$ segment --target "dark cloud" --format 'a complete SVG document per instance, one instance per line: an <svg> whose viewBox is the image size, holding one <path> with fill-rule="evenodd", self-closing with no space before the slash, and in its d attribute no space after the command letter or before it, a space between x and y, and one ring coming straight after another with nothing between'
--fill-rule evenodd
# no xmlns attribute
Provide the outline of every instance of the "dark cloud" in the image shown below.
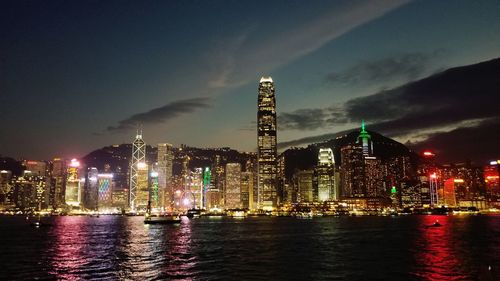
<svg viewBox="0 0 500 281"><path fill-rule="evenodd" d="M371 123L370 128L391 135L403 135L418 130L450 125L473 119L485 119L500 116L500 58L490 61L468 66L453 68L418 81L409 83L397 88L385 91L369 96L352 99L345 104L346 116L351 120L358 120L363 118Z"/></svg>
<svg viewBox="0 0 500 281"><path fill-rule="evenodd" d="M327 108L304 109L300 109L292 112L283 113L278 116L278 125L280 130L313 130L321 128L326 128L331 127L336 124L345 124L347 121L341 108L332 106Z"/></svg>
<svg viewBox="0 0 500 281"><path fill-rule="evenodd" d="M452 68L424 79L406 84L402 86L389 90L382 91L373 95L352 99L344 104L344 116L351 122L363 119L367 120L370 129L392 137L400 137L406 135L414 135L423 130L435 130L439 128L448 127L452 129L459 124L477 120L484 120L477 125L459 128L448 133L437 133L428 135L427 140L419 145L450 142L461 140L469 140L470 152L466 155L462 155L461 151L466 151L457 147L455 153L462 157L469 157L473 159L483 159L485 154L476 145L478 140L483 141L481 137L486 129L490 128L493 120L499 121L500 115L500 58L468 66ZM334 133L320 136L310 137L283 143L280 145L298 145L330 138ZM472 140L470 135L462 135L472 132L477 133L476 141ZM500 147L492 147L491 153L500 152ZM452 156L445 153L446 157ZM455 139L446 136L457 137ZM472 153L477 150L477 154Z"/></svg>
<svg viewBox="0 0 500 281"><path fill-rule="evenodd" d="M485 164L490 160L500 159L500 150L498 144L498 139L500 139L500 118L495 118L481 122L477 127L458 128L449 132L436 133L429 135L425 141L410 145L416 151L421 151L425 149L431 149L436 152L438 160L446 162L462 162L468 159L477 161L476 164Z"/></svg>
<svg viewBox="0 0 500 281"><path fill-rule="evenodd" d="M110 126L106 129L109 131L121 131L136 128L138 125L155 124L161 123L184 114L195 112L193 111L210 106L211 99L203 97L198 97L196 98L187 99L175 101L158 108L153 109L147 112L136 114L126 119L119 121L118 126Z"/></svg>
<svg viewBox="0 0 500 281"><path fill-rule="evenodd" d="M397 56L384 58L372 61L362 61L355 65L341 72L332 73L327 76L327 80L333 83L347 84L352 85L363 83L385 82L391 79L403 79L407 82L418 78L432 70L435 60L447 55L447 51L440 49L430 53L408 53Z"/></svg>
<svg viewBox="0 0 500 281"><path fill-rule="evenodd" d="M278 143L278 149L283 149L288 147L301 146L299 145L309 144L331 139L336 137L337 136L342 133L328 133L330 134L325 134L321 135L306 137L289 141L282 142Z"/></svg>

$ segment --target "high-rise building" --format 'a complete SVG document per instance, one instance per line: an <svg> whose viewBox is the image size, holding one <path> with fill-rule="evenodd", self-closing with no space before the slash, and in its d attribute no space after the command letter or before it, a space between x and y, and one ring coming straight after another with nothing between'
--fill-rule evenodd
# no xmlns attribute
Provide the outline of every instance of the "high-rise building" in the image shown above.
<svg viewBox="0 0 500 281"><path fill-rule="evenodd" d="M338 200L335 188L335 165L334 156L333 152L331 148L320 148L318 155L318 164L316 169L317 173L318 195L318 200L321 201Z"/></svg>
<svg viewBox="0 0 500 281"><path fill-rule="evenodd" d="M455 183L462 182L463 182L463 180L459 180L452 178L448 179L444 182L444 184L442 193L443 195L442 199L443 197L442 203L447 206L452 207L458 206L457 205L455 189L456 188Z"/></svg>
<svg viewBox="0 0 500 281"><path fill-rule="evenodd" d="M187 183L186 190L189 190L189 192L192 196L192 208L201 209L203 205L203 169L201 168L195 168L194 171L191 171L189 176L188 177Z"/></svg>
<svg viewBox="0 0 500 281"><path fill-rule="evenodd" d="M383 197L389 195L385 191L383 179L383 173L382 164L381 160L376 157L372 156L364 156L364 179L366 191L366 197Z"/></svg>
<svg viewBox="0 0 500 281"><path fill-rule="evenodd" d="M484 178L486 190L486 198L491 202L496 202L500 197L500 171L498 161L492 161L491 163L483 168L484 172L483 176Z"/></svg>
<svg viewBox="0 0 500 281"><path fill-rule="evenodd" d="M203 171L203 190L202 199L203 203L202 207L203 209L207 209L208 203L207 196L208 192L211 188L211 172L210 167L205 167L205 169Z"/></svg>
<svg viewBox="0 0 500 281"><path fill-rule="evenodd" d="M81 203L81 194L82 196L81 187L81 183L79 169L80 171L80 162L76 159L72 159L68 165L67 173L66 186L65 199L65 203L73 207L79 207Z"/></svg>
<svg viewBox="0 0 500 281"><path fill-rule="evenodd" d="M2 206L10 204L10 203L7 197L11 189L11 185L9 183L12 177L12 171L2 170L0 172L0 206Z"/></svg>
<svg viewBox="0 0 500 281"><path fill-rule="evenodd" d="M31 175L38 176L47 176L48 173L47 168L47 163L43 161L28 160L24 160L23 162L23 166L27 169L26 170L30 171Z"/></svg>
<svg viewBox="0 0 500 281"><path fill-rule="evenodd" d="M94 167L89 167L86 174L85 181L85 185L83 194L83 204L86 209L91 210L98 210L98 200L99 196L98 185L98 169Z"/></svg>
<svg viewBox="0 0 500 281"><path fill-rule="evenodd" d="M348 145L341 148L341 170L342 192L342 197L366 197L366 190L364 178L365 177L364 166L363 148L358 145Z"/></svg>
<svg viewBox="0 0 500 281"><path fill-rule="evenodd" d="M140 182L144 184L144 180L146 183L146 190L147 188L147 167L145 155L146 151L146 145L142 137L142 133L137 132L135 139L133 143L132 152L132 159L130 169L130 186L129 190L130 194L129 199L129 205L131 210L135 211L138 205L136 201L138 196L138 193ZM140 199L144 201L144 197ZM147 203L147 196L146 198L146 205ZM143 177L145 172L145 178ZM144 202L141 202L142 205Z"/></svg>
<svg viewBox="0 0 500 281"><path fill-rule="evenodd" d="M109 208L112 207L112 203L113 183L113 174L109 173L101 173L97 175L98 181L98 203L99 209Z"/></svg>
<svg viewBox="0 0 500 281"><path fill-rule="evenodd" d="M159 185L159 178L160 178L158 170L159 170L158 165L158 163L154 163L156 164L153 164L149 174L149 199L151 206L149 206L153 209L161 209L162 205L160 197L161 197L161 193Z"/></svg>
<svg viewBox="0 0 500 281"><path fill-rule="evenodd" d="M225 182L225 205L224 203L226 209L232 209L241 208L241 185L240 187L241 181L241 163L226 163Z"/></svg>
<svg viewBox="0 0 500 281"><path fill-rule="evenodd" d="M136 183L135 200L134 205L134 210L146 211L147 207L149 198L149 165L143 162L139 162L137 165L136 174L137 172Z"/></svg>
<svg viewBox="0 0 500 281"><path fill-rule="evenodd" d="M240 186L241 190L241 202L242 208L247 209L253 209L253 184L254 186L253 177L253 173L251 172L242 172L241 175L241 182Z"/></svg>
<svg viewBox="0 0 500 281"><path fill-rule="evenodd" d="M373 153L373 143L372 143L370 134L365 130L365 124L364 120L362 120L362 124L359 136L358 137L358 142L362 147L363 155L366 156L371 156Z"/></svg>
<svg viewBox="0 0 500 281"><path fill-rule="evenodd" d="M299 171L295 173L295 177L294 181L297 185L298 197L298 201L302 203L311 203L315 201L314 191L315 187L314 172L313 170L302 170L304 171Z"/></svg>
<svg viewBox="0 0 500 281"><path fill-rule="evenodd" d="M259 84L258 105L257 124L258 162L258 192L259 190L258 201L259 209L272 209L277 206L277 174L278 170L277 165L277 134L276 107L275 90L273 81L271 77L262 77Z"/></svg>
<svg viewBox="0 0 500 281"><path fill-rule="evenodd" d="M56 209L63 206L65 202L66 180L66 160L59 158L54 158L51 163L51 170L50 174L51 180L49 195L49 205L54 209Z"/></svg>
<svg viewBox="0 0 500 281"><path fill-rule="evenodd" d="M15 205L18 208L24 211L33 211L43 209L47 207L48 200L47 191L47 178L43 176L34 175L28 170L21 176L14 178L12 182L13 185L9 201Z"/></svg>
<svg viewBox="0 0 500 281"><path fill-rule="evenodd" d="M173 207L173 186L171 182L172 181L173 163L173 158L174 158L172 145L167 143L159 143L158 145L157 164L156 171L158 174L158 181L159 197L160 207L170 209Z"/></svg>

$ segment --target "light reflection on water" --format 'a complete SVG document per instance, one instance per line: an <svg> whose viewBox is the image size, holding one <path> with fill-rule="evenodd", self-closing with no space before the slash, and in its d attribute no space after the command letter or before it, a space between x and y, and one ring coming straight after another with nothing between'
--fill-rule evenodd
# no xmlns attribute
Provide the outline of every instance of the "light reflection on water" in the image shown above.
<svg viewBox="0 0 500 281"><path fill-rule="evenodd" d="M439 216L323 218L304 221L291 218L249 218L241 220L204 218L193 220L185 218L180 225L143 225L143 217L100 216L100 218L84 217L51 217L52 227L32 229L19 217L0 217L0 239L3 243L0 258L0 275L10 279L26 279L54 277L60 280L99 279L106 280L191 280L195 279L256 280L400 280L404 279L421 280L496 280L500 261L500 217L490 216L469 217ZM429 227L438 218L443 227Z"/></svg>

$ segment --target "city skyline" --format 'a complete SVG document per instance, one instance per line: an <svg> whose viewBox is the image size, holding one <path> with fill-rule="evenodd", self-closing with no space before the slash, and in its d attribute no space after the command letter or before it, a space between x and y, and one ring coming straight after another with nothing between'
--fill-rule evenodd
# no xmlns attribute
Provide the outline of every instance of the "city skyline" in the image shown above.
<svg viewBox="0 0 500 281"><path fill-rule="evenodd" d="M482 91L481 85L470 85L472 90L462 93L441 93L435 107L426 96L408 109L405 105L411 99L397 90L409 88L408 83L452 67L469 65L498 57L500 22L494 0L477 3L457 1L425 2L387 1L381 2L319 1L305 6L298 2L278 1L266 4L266 10L257 8L265 3L237 3L221 1L210 4L194 2L173 3L147 2L139 9L131 2L122 2L118 10L112 2L63 3L58 1L30 3L6 2L1 3L1 76L0 80L3 132L0 136L0 154L7 156L32 159L51 159L55 156L70 158L82 156L97 148L112 144L128 143L137 123L142 123L148 143L168 142L178 146L182 143L202 147L232 147L239 150L255 151L255 82L262 76L272 75L277 86L278 144L294 143L305 145L304 139L324 140L339 132L356 128L362 119L367 120L367 127L405 143L409 140L415 143L425 141L441 150L443 141L453 137L455 145L446 154L456 154L459 159L487 160L465 136L476 133L480 137L490 133L492 138L481 138L484 147L492 147L491 157L499 157L493 145L497 132L490 129L498 123L498 113L488 111L489 106L498 107L498 88L491 87L474 103L458 97L477 94L474 89ZM389 103L397 104L403 116L382 109ZM410 118L424 118L424 126L415 127ZM455 111L454 119L435 110L444 106L450 114ZM220 10L225 15L215 17L205 12ZM494 66L492 76L500 70ZM446 21L442 21L442 13L446 13ZM459 149L468 143L471 148Z"/></svg>

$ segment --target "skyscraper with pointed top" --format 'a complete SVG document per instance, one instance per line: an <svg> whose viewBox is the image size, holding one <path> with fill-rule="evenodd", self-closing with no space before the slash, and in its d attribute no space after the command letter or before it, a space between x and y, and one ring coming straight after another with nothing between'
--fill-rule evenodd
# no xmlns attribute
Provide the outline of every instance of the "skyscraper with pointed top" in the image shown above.
<svg viewBox="0 0 500 281"><path fill-rule="evenodd" d="M257 133L258 153L258 209L271 209L277 207L277 133L276 110L276 104L274 83L271 77L262 77L259 84L258 95Z"/></svg>
<svg viewBox="0 0 500 281"><path fill-rule="evenodd" d="M142 131L137 130L135 139L133 143L132 152L132 159L130 169L130 177L129 200L129 205L131 210L133 211L137 210L138 205L137 199L140 192L141 186L144 181L143 177L144 173L144 169L146 169L146 184L147 182L147 167L145 155L146 151L146 145L142 137Z"/></svg>
<svg viewBox="0 0 500 281"><path fill-rule="evenodd" d="M370 134L366 131L365 127L365 123L363 119L362 121L362 124L359 136L358 137L358 143L361 143L362 148L364 157L365 156L371 156L373 153L373 143L371 142L371 138Z"/></svg>

